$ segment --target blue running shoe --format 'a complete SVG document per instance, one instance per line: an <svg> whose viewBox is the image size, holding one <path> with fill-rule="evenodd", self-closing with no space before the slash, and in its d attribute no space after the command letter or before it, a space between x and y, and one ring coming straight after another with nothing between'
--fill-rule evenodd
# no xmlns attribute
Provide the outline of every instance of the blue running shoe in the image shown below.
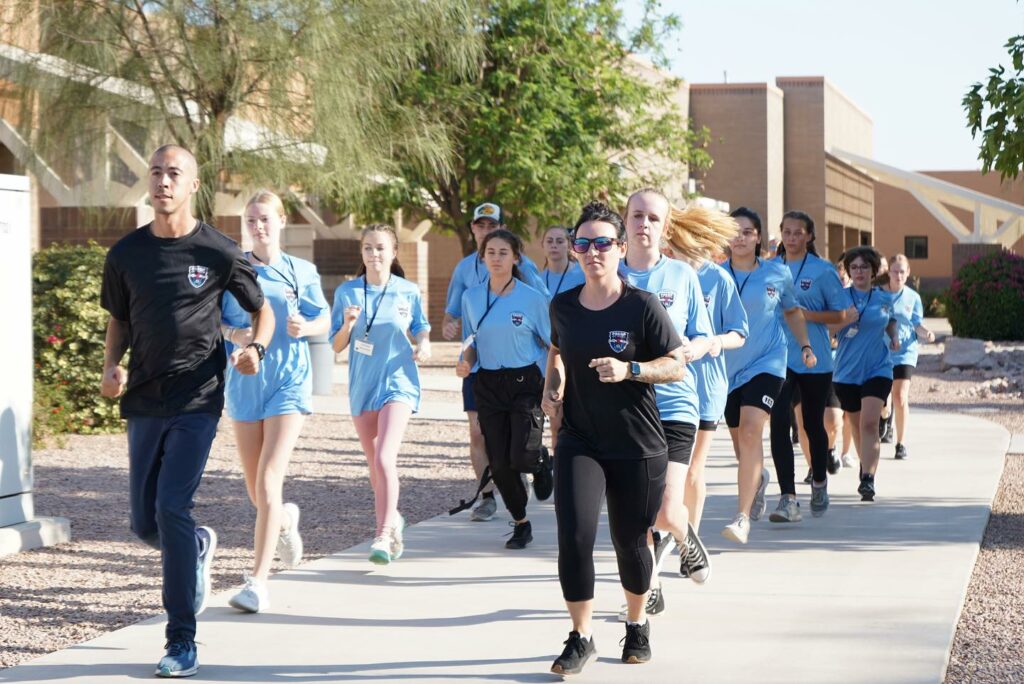
<svg viewBox="0 0 1024 684"><path fill-rule="evenodd" d="M211 591L211 565L217 546L217 536L213 528L202 526L196 529L196 534L200 547L196 568L196 584L194 606L196 616L206 608Z"/></svg>
<svg viewBox="0 0 1024 684"><path fill-rule="evenodd" d="M155 672L156 676L168 678L187 677L195 675L198 670L197 650L194 642L189 640L179 640L171 642L166 645L166 652L159 662Z"/></svg>

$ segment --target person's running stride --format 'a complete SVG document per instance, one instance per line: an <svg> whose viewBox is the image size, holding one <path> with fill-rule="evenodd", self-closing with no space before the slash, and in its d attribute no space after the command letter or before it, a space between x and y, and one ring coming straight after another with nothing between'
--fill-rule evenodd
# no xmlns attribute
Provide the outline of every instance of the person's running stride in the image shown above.
<svg viewBox="0 0 1024 684"><path fill-rule="evenodd" d="M196 615L202 611L210 594L210 566L218 540L210 527L196 527L191 511L224 404L224 371L227 361L246 376L256 373L274 331L275 317L257 282L256 273L235 242L191 215L190 200L199 187L197 161L187 149L167 144L154 151L149 164L149 193L155 220L120 239L107 253L100 304L111 314L107 325L101 393L107 397L121 397L121 416L127 419L131 528L140 539L161 551L163 574L163 605L167 613L166 651L155 672L161 677L185 677L197 674ZM254 339L227 357L221 331L222 295L229 291L251 318ZM119 364L128 349L131 353L127 370Z"/></svg>

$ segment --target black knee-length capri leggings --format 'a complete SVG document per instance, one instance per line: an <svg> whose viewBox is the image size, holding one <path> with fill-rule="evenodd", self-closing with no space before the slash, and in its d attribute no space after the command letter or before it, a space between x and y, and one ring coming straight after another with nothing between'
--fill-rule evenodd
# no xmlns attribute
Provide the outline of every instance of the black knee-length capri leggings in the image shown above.
<svg viewBox="0 0 1024 684"><path fill-rule="evenodd" d="M620 459L598 458L589 453L574 439L569 438L562 433L559 437L555 460L555 503L559 543L558 571L564 599L571 602L593 600L595 581L593 552L603 499L607 498L608 520L622 587L633 594L642 594L649 590L654 566L654 558L647 544L647 532L654 524L662 499L667 468L667 454L645 459Z"/></svg>
<svg viewBox="0 0 1024 684"><path fill-rule="evenodd" d="M794 476L794 453L791 435L792 402L795 389L799 391L802 417L809 444L814 481L823 482L827 477L828 438L824 423L824 413L831 391L832 373L798 373L787 369L787 377L771 411L770 426L771 450L781 494L796 495Z"/></svg>
<svg viewBox="0 0 1024 684"><path fill-rule="evenodd" d="M473 387L478 417L485 443L485 448L493 479L511 516L516 520L525 519L528 495L521 477L521 473L536 473L540 466L543 426L543 414L540 408L544 378L536 364L521 368L490 370L480 369L476 374Z"/></svg>

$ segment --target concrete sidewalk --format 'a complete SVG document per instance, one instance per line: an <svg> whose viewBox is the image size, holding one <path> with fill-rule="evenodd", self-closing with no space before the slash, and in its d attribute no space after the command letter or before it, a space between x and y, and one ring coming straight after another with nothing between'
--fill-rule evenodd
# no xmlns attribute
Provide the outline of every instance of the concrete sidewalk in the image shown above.
<svg viewBox="0 0 1024 684"><path fill-rule="evenodd" d="M718 535L735 508L735 470L727 433L720 430L709 464L709 496L702 532L714 560L711 580L701 588L672 574L677 558L671 558L662 577L669 610L652 620L653 662L630 667L618 662L623 627L615 618L623 599L606 528L598 533L595 640L600 655L579 679L589 682L941 682L955 626L1010 439L1003 428L976 418L920 411L915 411L909 461L893 462L891 445L884 445L875 504L859 503L856 472L843 471L831 480L832 509L820 520L810 517L807 486L798 485L805 521L790 527L755 522L749 545L740 548ZM432 519L408 529L406 557L382 570L366 562L367 544L278 575L271 581L273 611L263 615L242 615L226 607L228 594L218 595L199 621L201 671L196 680L262 682L404 681L539 682L559 680L547 672L570 628L558 586L553 512L550 502L530 505L536 541L523 553L504 550L507 514L489 523L469 523L467 514ZM123 682L149 678L162 651L162 616L0 673L0 682L29 681ZM779 492L774 484L769 489L771 509Z"/></svg>

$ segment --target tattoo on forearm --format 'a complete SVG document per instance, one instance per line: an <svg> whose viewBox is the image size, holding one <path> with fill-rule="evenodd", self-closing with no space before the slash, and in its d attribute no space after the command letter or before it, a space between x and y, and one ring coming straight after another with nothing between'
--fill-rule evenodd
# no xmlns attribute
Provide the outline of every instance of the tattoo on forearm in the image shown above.
<svg viewBox="0 0 1024 684"><path fill-rule="evenodd" d="M677 351L672 354L641 365L642 371L639 380L650 384L656 384L679 381L683 379L685 371L684 365Z"/></svg>

